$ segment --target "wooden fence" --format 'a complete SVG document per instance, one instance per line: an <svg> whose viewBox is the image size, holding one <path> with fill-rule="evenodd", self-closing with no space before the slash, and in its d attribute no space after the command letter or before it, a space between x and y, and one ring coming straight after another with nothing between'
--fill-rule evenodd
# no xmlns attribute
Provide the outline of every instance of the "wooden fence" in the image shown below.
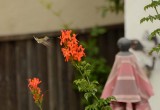
<svg viewBox="0 0 160 110"><path fill-rule="evenodd" d="M12 36L14 37L9 36L1 37L0 46L0 110L38 110L34 103L31 95L28 89L28 84L27 79L33 77L39 77L43 81L41 85L44 92L45 97L44 102L44 110L80 110L81 106L80 105L80 98L79 93L74 90L72 84L74 77L75 72L73 70L72 66L68 63L64 62L64 59L61 53L59 45L59 39L53 37L53 48L47 48L44 46L36 43L31 34L29 35L24 35ZM105 57L109 65L112 65L114 58L114 56L118 50L116 44L118 38L124 35L123 23L122 25L107 27L108 32L100 37L98 38L98 42L100 49L100 54ZM84 40L87 36L87 32L79 34L79 37L83 37ZM52 33L37 34L40 35L52 35Z"/></svg>

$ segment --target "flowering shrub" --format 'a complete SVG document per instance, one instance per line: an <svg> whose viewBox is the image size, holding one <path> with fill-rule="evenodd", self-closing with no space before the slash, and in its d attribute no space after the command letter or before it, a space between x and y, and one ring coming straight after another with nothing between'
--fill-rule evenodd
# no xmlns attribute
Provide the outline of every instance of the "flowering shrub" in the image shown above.
<svg viewBox="0 0 160 110"><path fill-rule="evenodd" d="M82 46L83 45L78 45L78 40L76 38L76 34L72 34L72 31L70 30L66 30L68 31L62 31L61 30L62 34L60 37L60 44L62 47L62 52L64 56L66 61L71 61L72 65L78 70L81 75L81 78L79 79L74 80L74 82L76 85L79 91L84 93L84 96L86 100L89 100L89 98L94 98L95 100L96 101L92 104L85 107L85 110L111 110L110 103L110 101L116 100L115 99L114 97L110 97L106 99L101 99L96 96L98 86L98 82L96 81L90 81L90 76L92 66L88 63L86 61L82 61L82 57L84 57L85 56L84 49Z"/></svg>
<svg viewBox="0 0 160 110"><path fill-rule="evenodd" d="M76 34L71 35L72 31L70 30L66 31L62 31L62 35L60 37L60 44L62 47L62 52L65 58L65 61L69 62L67 61L72 60L81 61L81 59L84 55L85 57L84 49L81 44L79 47L78 44L78 40L76 38Z"/></svg>
<svg viewBox="0 0 160 110"><path fill-rule="evenodd" d="M61 50L65 59L66 63L70 61L73 66L78 70L81 76L79 79L74 80L74 83L77 87L80 92L84 93L84 97L87 101L90 99L95 99L95 101L91 104L87 105L85 108L85 110L111 110L110 103L111 101L115 101L115 98L113 97L109 97L106 99L101 99L96 96L97 91L99 83L95 80L91 81L90 78L91 74L91 70L92 66L88 63L86 61L82 61L82 59L85 55L84 50L86 50L82 47L83 46L78 44L78 40L76 38L76 34L72 33L72 30L62 30L61 33L60 40ZM34 78L33 80L29 79L29 87L33 95L35 102L41 110L42 110L42 106L43 94L41 94L40 88L36 86L42 82L38 80L40 79Z"/></svg>

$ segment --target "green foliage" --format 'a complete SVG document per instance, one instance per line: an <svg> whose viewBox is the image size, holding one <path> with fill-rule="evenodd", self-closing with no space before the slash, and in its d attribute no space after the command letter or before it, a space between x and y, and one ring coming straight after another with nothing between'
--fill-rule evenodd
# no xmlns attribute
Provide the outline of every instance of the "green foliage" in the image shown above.
<svg viewBox="0 0 160 110"><path fill-rule="evenodd" d="M106 60L99 55L99 48L97 42L98 37L99 37L108 31L104 28L98 27L97 26L93 28L90 33L90 38L89 36L88 42L82 42L82 44L85 48L87 52L87 56L89 56L84 59L93 65L93 68L94 72L98 74L99 73L105 73L102 75L106 74L105 75L110 72L110 68L107 66L106 61Z"/></svg>
<svg viewBox="0 0 160 110"><path fill-rule="evenodd" d="M145 6L144 9L145 11L151 8L154 8L155 12L156 10L156 15L150 15L147 17L145 17L140 20L140 23L151 21L152 23L156 20L160 20L160 15L157 9L158 6L159 8L160 4L160 0L156 0L156 1L151 0L151 3ZM154 37L158 35L160 36L160 28L157 29L152 32L151 33L149 36L150 41L153 37ZM154 51L158 53L160 50L160 45L156 46L158 47L151 48L153 49L148 53L151 54L154 52Z"/></svg>
<svg viewBox="0 0 160 110"><path fill-rule="evenodd" d="M160 14L158 14L153 16L151 15L150 15L141 19L140 22L141 23L145 22L143 21L148 21L146 22L151 21L152 22L156 20L160 20Z"/></svg>
<svg viewBox="0 0 160 110"><path fill-rule="evenodd" d="M106 61L104 58L100 57L99 53L99 49L97 45L97 39L100 35L105 33L106 31L106 29L105 28L101 28L96 26L97 27L92 28L90 34L90 36L87 42L81 41L81 43L85 49L86 51L87 57L84 58L84 61L81 62L77 64L74 64L74 65L80 73L80 76L79 73L76 77L76 79L74 82L80 92L84 93L84 97L81 100L84 106L85 106L85 110L109 110L111 109L109 105L110 101L110 98L105 99L107 100L101 99L99 99L100 95L101 95L103 86L104 86L107 79L108 75L110 71L110 67L107 66ZM90 65L91 64L93 65ZM101 83L98 83L99 82Z"/></svg>
<svg viewBox="0 0 160 110"><path fill-rule="evenodd" d="M106 16L108 12L112 12L119 13L121 10L123 13L124 9L124 0L105 0L105 5L100 7L99 9L100 9L102 13L102 17L105 17Z"/></svg>
<svg viewBox="0 0 160 110"><path fill-rule="evenodd" d="M105 33L106 31L106 29L105 28L101 28L96 26L92 28L90 33L92 37L93 36L97 37L97 36Z"/></svg>
<svg viewBox="0 0 160 110"><path fill-rule="evenodd" d="M99 48L97 44L97 42L98 36L99 36L105 33L106 32L108 31L104 28L96 27L92 29L90 33L90 36L87 42L81 42L83 46L84 47L85 47L87 54L87 58L86 56L84 60L90 63L91 65L92 63L92 68L90 69L95 71L91 71L91 73L92 75L89 77L93 80L97 80L99 81L101 85L100 85L98 90L99 94L100 95L102 91L103 85L104 85L106 81L110 71L110 67L108 65L107 67L106 60L104 58L99 55ZM98 30L104 30L102 31L98 33ZM95 33L97 34L92 34Z"/></svg>
<svg viewBox="0 0 160 110"><path fill-rule="evenodd" d="M110 102L112 101L116 101L115 97L109 97L106 99L100 99L96 101L92 104L87 106L85 109L86 110L112 110L110 106Z"/></svg>
<svg viewBox="0 0 160 110"><path fill-rule="evenodd" d="M155 30L149 35L149 38L150 40L155 36L159 35L160 37L160 28L159 28Z"/></svg>
<svg viewBox="0 0 160 110"><path fill-rule="evenodd" d="M104 85L108 76L108 75L110 71L110 67L108 65L107 67L106 60L104 58L99 55L99 48L97 46L97 38L93 37L90 37L88 41L89 42L82 42L82 44L85 48L87 53L87 58L86 56L85 61L90 62L88 63L92 64L92 66L91 70L95 70L93 71L91 71L92 77L91 75L91 79L100 81L101 85ZM101 90L100 91L101 93Z"/></svg>
<svg viewBox="0 0 160 110"><path fill-rule="evenodd" d="M77 87L79 91L84 93L84 97L88 102L90 98L91 99L94 99L94 102L90 104L88 104L85 108L85 110L111 110L110 103L111 101L115 101L116 99L113 97L108 97L107 99L103 99L97 98L96 94L98 89L99 84L98 81L94 80L91 80L90 77L91 76L90 73L91 71L89 70L93 67L90 64L85 61L78 62L74 62L74 60L72 63L77 70L78 70L82 77L78 79L75 80L74 83Z"/></svg>
<svg viewBox="0 0 160 110"><path fill-rule="evenodd" d="M87 41L81 41L81 43L85 49L85 51L87 55L88 56L83 59L87 62L88 62L88 66L82 65L84 66L79 66L79 69L85 69L85 71L83 71L84 75L90 77L88 78L92 81L91 84L94 85L90 87L96 87L94 94L92 94L89 92L84 95L85 96L81 98L81 101L84 106L87 106L89 104L93 104L94 101L95 103L95 99L89 97L95 95L99 98L102 92L103 87L105 84L110 71L110 67L106 65L106 60L99 55L99 47L97 46L97 42L98 36L102 35L103 34L108 31L104 28L102 28L95 26L97 27L93 27L90 32L90 35ZM75 79L81 79L81 76L78 74L77 74ZM76 81L77 84L79 84L79 82ZM89 67L89 64L93 64L91 65ZM84 86L88 88L86 85ZM77 89L80 90L80 88ZM99 84L97 83L99 82ZM96 95L95 93L96 91ZM87 68L89 69L86 69ZM97 85L98 84L98 87Z"/></svg>
<svg viewBox="0 0 160 110"><path fill-rule="evenodd" d="M152 49L149 53L150 56L153 52L159 53L160 49L160 44L157 46L152 48Z"/></svg>
<svg viewBox="0 0 160 110"><path fill-rule="evenodd" d="M160 4L160 0L156 0L158 1L153 1L149 4L144 7L145 12L147 9L158 7Z"/></svg>
<svg viewBox="0 0 160 110"><path fill-rule="evenodd" d="M144 7L144 9L145 11L151 8L154 8L156 12L156 15L150 15L147 17L142 18L140 21L140 23L143 23L145 20L146 22L151 21L152 22L156 20L160 20L160 14L158 12L157 7L160 6L160 0L156 1L151 0L153 1L152 2Z"/></svg>
<svg viewBox="0 0 160 110"><path fill-rule="evenodd" d="M157 7L160 6L160 0L156 1L151 0L152 2L144 7L144 9L145 11L151 8L154 8L156 12L156 15L150 15L147 17L142 18L140 21L140 23L143 23L144 21L148 22L149 21L153 22L155 20L160 20L160 14L158 12Z"/></svg>

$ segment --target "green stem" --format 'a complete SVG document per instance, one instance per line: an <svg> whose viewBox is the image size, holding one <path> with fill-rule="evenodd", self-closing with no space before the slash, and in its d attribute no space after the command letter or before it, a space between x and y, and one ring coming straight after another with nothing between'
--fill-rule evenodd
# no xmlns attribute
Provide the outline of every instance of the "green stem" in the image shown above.
<svg viewBox="0 0 160 110"><path fill-rule="evenodd" d="M39 110L42 110L42 106L38 107L41 109Z"/></svg>
<svg viewBox="0 0 160 110"><path fill-rule="evenodd" d="M93 95L97 101L99 100L96 95Z"/></svg>
<svg viewBox="0 0 160 110"><path fill-rule="evenodd" d="M89 85L91 84L89 79L88 76L85 77L80 69L75 63L76 62L72 62L73 66L78 70L83 78L86 79ZM99 100L95 94L93 95L96 100L98 101Z"/></svg>
<svg viewBox="0 0 160 110"><path fill-rule="evenodd" d="M38 103L36 103L39 109L42 110L42 105L39 101Z"/></svg>
<svg viewBox="0 0 160 110"><path fill-rule="evenodd" d="M73 66L80 72L81 76L85 79L85 77L84 77L82 72L77 65L73 62L72 61Z"/></svg>
<svg viewBox="0 0 160 110"><path fill-rule="evenodd" d="M87 80L88 83L90 84L89 78L86 76L86 79L85 77L79 67L75 64L73 63L75 62L71 63L75 66L80 73L82 77Z"/></svg>
<svg viewBox="0 0 160 110"><path fill-rule="evenodd" d="M159 15L158 11L156 6L154 6L155 12L156 10L157 15ZM154 1L152 0L151 0L152 2Z"/></svg>
<svg viewBox="0 0 160 110"><path fill-rule="evenodd" d="M90 84L89 78L86 76L86 78L89 84Z"/></svg>

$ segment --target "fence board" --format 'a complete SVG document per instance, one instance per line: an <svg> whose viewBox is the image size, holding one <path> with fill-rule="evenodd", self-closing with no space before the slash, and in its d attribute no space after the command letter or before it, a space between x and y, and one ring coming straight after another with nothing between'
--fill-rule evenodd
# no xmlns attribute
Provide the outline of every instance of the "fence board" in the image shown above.
<svg viewBox="0 0 160 110"><path fill-rule="evenodd" d="M59 107L58 105L59 109L58 107L59 110L64 110L65 108L63 103L64 99L62 98L64 97L63 90L64 92L63 83L63 73L62 72L64 71L62 71L64 67L63 68L62 61L63 59L62 58L59 44L57 42L57 47L56 45L57 49L56 51L57 55L57 66L58 72L57 70L58 74L58 94L59 92L58 97L59 95L58 99L58 103Z"/></svg>
<svg viewBox="0 0 160 110"><path fill-rule="evenodd" d="M58 69L57 60L58 62L57 57L57 39L54 39L53 42L53 51L52 55L53 53L52 59L53 57L53 65L52 66L53 70L53 74L52 72L53 76L52 79L54 84L52 85L54 92L54 103L55 107L54 105L54 110L59 110L59 99L58 84L58 79L59 81L58 76L59 72L58 74Z"/></svg>
<svg viewBox="0 0 160 110"><path fill-rule="evenodd" d="M48 89L49 99L49 109L51 110L55 110L56 106L55 108L56 104L55 106L55 99L54 101L55 97L54 95L55 93L54 88L56 88L53 80L54 75L53 74L53 66L52 68L53 64L53 48L49 48L47 49L47 53L48 57L47 55L48 67L48 87L49 91Z"/></svg>
<svg viewBox="0 0 160 110"><path fill-rule="evenodd" d="M5 61L4 56L6 55L5 52L5 45L6 44L2 43L0 45L0 74L1 72L0 77L0 94L1 92L0 97L0 103L1 107L0 105L0 110L6 110L7 108L7 78L5 72Z"/></svg>
<svg viewBox="0 0 160 110"><path fill-rule="evenodd" d="M17 87L17 91L18 97L17 95L18 105L18 110L26 110L30 109L28 107L28 95L25 94L28 94L27 81L27 67L26 69L27 65L26 52L26 41L19 41L17 42L16 43L16 59L15 57L16 61L16 71L17 75L16 73Z"/></svg>
<svg viewBox="0 0 160 110"><path fill-rule="evenodd" d="M47 59L47 47L46 47L42 45L37 45L37 51L38 65L38 74L41 80L42 80L42 85L41 83L42 87L42 92L43 90L45 96L44 98L44 102L43 100L44 104L44 107L43 105L44 109L44 110L48 110L49 108L48 109L49 105L48 101L49 103L48 99L49 101L49 97L48 94L49 96L48 89L48 72L47 68L48 70Z"/></svg>
<svg viewBox="0 0 160 110"><path fill-rule="evenodd" d="M5 110L16 110L17 108L17 101L16 96L17 98L16 87L16 79L15 81L16 77L15 62L15 44L12 42L9 42L5 43L5 56L6 54L5 61L5 67L6 71L5 69L6 72L5 72L7 79L7 92L6 90L7 94L7 109Z"/></svg>
<svg viewBox="0 0 160 110"><path fill-rule="evenodd" d="M37 59L36 60L37 56L37 53L35 52L35 48L33 48L37 46L33 43L33 40L27 40L26 42L27 48L26 46L27 51L26 49L27 53L26 55L27 59L27 79L34 77L36 76L34 76L37 72L38 74L38 69L36 68L38 63L36 63ZM39 109L35 106L34 101L30 92L28 88L29 95L28 93L28 98L29 110L37 110Z"/></svg>

